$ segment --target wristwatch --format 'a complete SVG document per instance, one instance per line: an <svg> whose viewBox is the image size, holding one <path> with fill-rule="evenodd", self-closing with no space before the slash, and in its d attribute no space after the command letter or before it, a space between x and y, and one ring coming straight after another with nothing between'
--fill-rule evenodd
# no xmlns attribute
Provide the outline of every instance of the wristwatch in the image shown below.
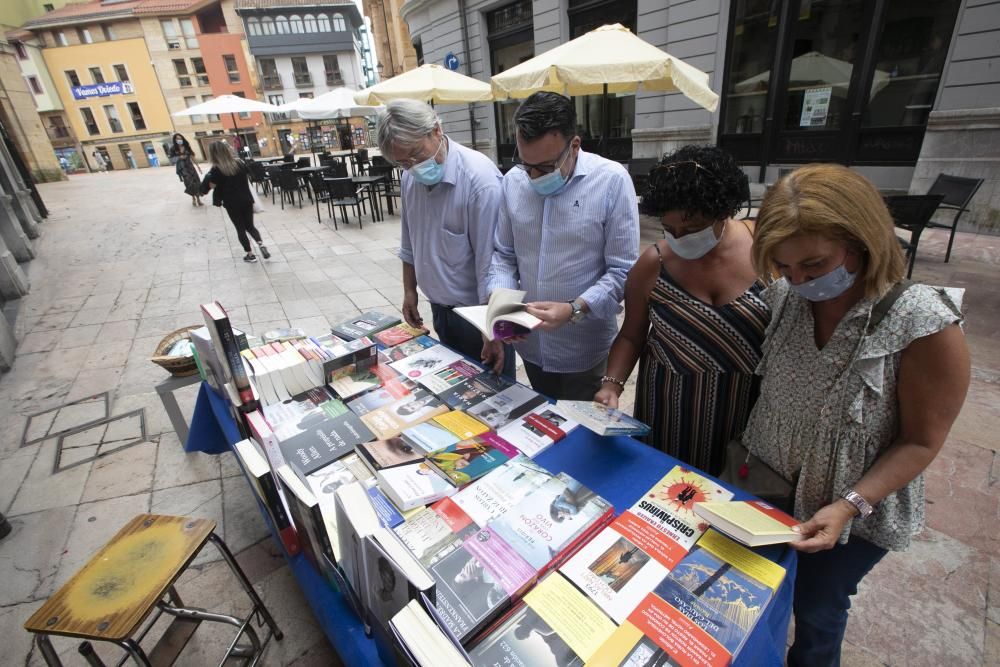
<svg viewBox="0 0 1000 667"><path fill-rule="evenodd" d="M848 502L858 510L860 519L864 519L868 517L873 513L874 509L872 505L867 500L854 490L849 488L841 493L840 497Z"/></svg>
<svg viewBox="0 0 1000 667"><path fill-rule="evenodd" d="M576 299L568 301L568 302L572 309L572 312L570 320L573 323L578 323L584 318L586 313L582 309Z"/></svg>

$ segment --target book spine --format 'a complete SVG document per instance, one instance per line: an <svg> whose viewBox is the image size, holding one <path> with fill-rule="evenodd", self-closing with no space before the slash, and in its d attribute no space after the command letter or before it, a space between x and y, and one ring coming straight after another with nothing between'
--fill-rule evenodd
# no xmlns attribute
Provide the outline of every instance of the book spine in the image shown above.
<svg viewBox="0 0 1000 667"><path fill-rule="evenodd" d="M284 547L288 554L293 556L298 554L300 550L297 534L285 510L277 489L273 476L269 471L260 478L261 486L277 530Z"/></svg>
<svg viewBox="0 0 1000 667"><path fill-rule="evenodd" d="M325 522L322 516L320 507L317 501L310 509L310 517L313 522L315 532L319 538L321 547L323 554L333 565L337 563Z"/></svg>
<svg viewBox="0 0 1000 667"><path fill-rule="evenodd" d="M237 339L234 334L228 316L215 319L216 325L223 348L223 353L232 375L234 385L245 408L250 409L255 409L253 395Z"/></svg>

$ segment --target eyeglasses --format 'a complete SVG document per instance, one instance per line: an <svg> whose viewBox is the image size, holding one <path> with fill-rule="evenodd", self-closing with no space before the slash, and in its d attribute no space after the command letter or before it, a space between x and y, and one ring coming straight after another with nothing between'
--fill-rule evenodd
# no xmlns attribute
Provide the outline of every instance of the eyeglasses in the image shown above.
<svg viewBox="0 0 1000 667"><path fill-rule="evenodd" d="M555 160L549 163L533 164L525 162L518 156L516 146L512 161L513 165L529 173L535 171L543 175L551 173L560 167L572 145L572 141L570 141Z"/></svg>
<svg viewBox="0 0 1000 667"><path fill-rule="evenodd" d="M415 165L425 161L437 155L441 148L443 141L439 141L437 148L430 155L426 155L423 157L414 157L414 152L410 152L410 157L394 161L394 164L404 169L410 169Z"/></svg>

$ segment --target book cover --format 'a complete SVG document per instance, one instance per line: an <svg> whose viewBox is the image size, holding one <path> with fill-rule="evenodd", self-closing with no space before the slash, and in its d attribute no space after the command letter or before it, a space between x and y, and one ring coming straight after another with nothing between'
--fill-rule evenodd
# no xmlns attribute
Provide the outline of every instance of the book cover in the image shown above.
<svg viewBox="0 0 1000 667"><path fill-rule="evenodd" d="M468 379L456 385L447 391L442 393L440 397L450 408L467 412L471 408L486 399L514 385L512 381L489 370L473 378Z"/></svg>
<svg viewBox="0 0 1000 667"><path fill-rule="evenodd" d="M404 517L377 485L370 485L365 488L372 506L376 513L382 526L391 529L403 524L405 520Z"/></svg>
<svg viewBox="0 0 1000 667"><path fill-rule="evenodd" d="M773 506L760 500L749 501L700 502L694 506L695 513L729 536L749 546L757 546L798 541L803 536L791 529L800 524L798 520Z"/></svg>
<svg viewBox="0 0 1000 667"><path fill-rule="evenodd" d="M429 348L438 345L438 342L426 335L423 335L390 348L385 351L386 356L393 362L398 361Z"/></svg>
<svg viewBox="0 0 1000 667"><path fill-rule="evenodd" d="M439 425L445 428L461 439L465 439L480 435L489 431L489 427L477 420L460 411L452 411L436 416L433 421Z"/></svg>
<svg viewBox="0 0 1000 667"><path fill-rule="evenodd" d="M331 328L332 334L349 341L375 334L401 323L399 316L388 315L375 311L370 311L359 316L346 319Z"/></svg>
<svg viewBox="0 0 1000 667"><path fill-rule="evenodd" d="M329 380L329 386L340 398L346 400L368 391L378 388L397 379L400 375L388 366L380 363L375 363L366 367L357 367L345 373L337 374Z"/></svg>
<svg viewBox="0 0 1000 667"><path fill-rule="evenodd" d="M323 408L332 418L342 414L347 410L346 406L340 401L325 387L320 386L275 404L262 406L261 410L267 422L274 428L286 421L297 421L317 408Z"/></svg>
<svg viewBox="0 0 1000 667"><path fill-rule="evenodd" d="M428 453L426 457L427 463L458 487L464 486L502 465L519 453L512 446L494 433L485 434L464 440L444 448Z"/></svg>
<svg viewBox="0 0 1000 667"><path fill-rule="evenodd" d="M425 375L430 375L447 366L462 359L460 354L442 345L436 345L421 351L410 355L398 361L393 362L389 365L406 378L416 380Z"/></svg>
<svg viewBox="0 0 1000 667"><path fill-rule="evenodd" d="M428 390L439 396L453 387L471 377L475 377L484 371L484 369L463 359L461 359L431 374L425 374L416 380Z"/></svg>
<svg viewBox="0 0 1000 667"><path fill-rule="evenodd" d="M473 523L479 526L484 526L492 520L498 518L517 505L532 492L553 478L553 474L523 456L517 456L472 484L460 490L453 496L443 499L431 507L448 518L454 527L460 522Z"/></svg>
<svg viewBox="0 0 1000 667"><path fill-rule="evenodd" d="M378 438L385 439L397 436L405 429L432 418L447 411L447 407L432 394L423 390L417 390L392 403L370 412L361 417L365 424L375 433Z"/></svg>
<svg viewBox="0 0 1000 667"><path fill-rule="evenodd" d="M395 535L383 528L365 538L364 551L369 578L366 603L373 620L382 628L388 628L389 620L412 600L419 599L421 593L426 594L430 600L434 600L434 583L430 576L416 564Z"/></svg>
<svg viewBox="0 0 1000 667"><path fill-rule="evenodd" d="M395 437L384 440L378 440L358 445L355 451L359 457L374 474L380 470L423 460L425 452L420 448L416 448L407 442L401 437Z"/></svg>
<svg viewBox="0 0 1000 667"><path fill-rule="evenodd" d="M695 513L694 508L697 503L709 501L729 501L732 497L732 492L704 476L677 464L629 509L629 513L666 535L675 545L662 557L669 562L676 563L694 544L710 525Z"/></svg>
<svg viewBox="0 0 1000 667"><path fill-rule="evenodd" d="M475 405L467 410L469 414L493 429L497 429L525 414L536 407L546 402L544 397L530 389L520 384L514 384Z"/></svg>
<svg viewBox="0 0 1000 667"><path fill-rule="evenodd" d="M525 455L533 458L561 439L579 424L559 412L556 407L548 403L544 403L519 419L509 423L499 430L498 434L513 445Z"/></svg>
<svg viewBox="0 0 1000 667"><path fill-rule="evenodd" d="M421 327L412 327L404 322L385 330L375 334L374 338L380 343L386 347L392 347L401 344L414 338L428 333L428 329Z"/></svg>
<svg viewBox="0 0 1000 667"><path fill-rule="evenodd" d="M399 509L406 511L441 499L454 493L456 488L442 477L433 471L424 463L413 463L379 471L376 475L380 487Z"/></svg>
<svg viewBox="0 0 1000 667"><path fill-rule="evenodd" d="M368 576L366 571L363 547L365 538L380 527L378 518L371 505L364 487L359 481L341 485L335 492L335 505L340 557L338 564L344 574L344 578L349 585L349 592L355 607L359 610L363 608L364 592L367 588Z"/></svg>
<svg viewBox="0 0 1000 667"><path fill-rule="evenodd" d="M426 453L432 451L443 448L456 443L461 439L448 429L436 422L435 418L403 430L401 436L411 446Z"/></svg>
<svg viewBox="0 0 1000 667"><path fill-rule="evenodd" d="M284 457L303 480L311 473L352 452L357 445L376 438L362 422L360 418L348 411L333 417L322 406L309 412L295 422L285 421L277 426L275 433L279 440L279 446Z"/></svg>
<svg viewBox="0 0 1000 667"><path fill-rule="evenodd" d="M337 489L347 484L358 480L345 464L345 460L341 459L308 475L306 479L310 490L316 498L334 556L333 563L338 563L340 558L335 498L335 493Z"/></svg>
<svg viewBox="0 0 1000 667"><path fill-rule="evenodd" d="M618 410L593 401L559 400L556 405L561 412L585 427L600 435L629 435L633 436L646 434L651 430L649 426Z"/></svg>
<svg viewBox="0 0 1000 667"><path fill-rule="evenodd" d="M377 362L377 349L374 342L366 336L361 338L336 345L332 347L323 347L326 357L323 361L323 374L326 382L331 383L342 375L359 372L368 369Z"/></svg>
<svg viewBox="0 0 1000 667"><path fill-rule="evenodd" d="M507 288L498 288L491 293L488 304L455 308L454 312L465 319L479 330L489 340L506 340L513 337L526 335L543 322L526 311L526 304L522 302L526 292Z"/></svg>
<svg viewBox="0 0 1000 667"><path fill-rule="evenodd" d="M379 387L361 395L347 402L348 409L361 416L390 404L410 394L415 387L412 382L395 379Z"/></svg>
<svg viewBox="0 0 1000 667"><path fill-rule="evenodd" d="M470 522L460 523L463 527L456 529L455 524L446 519L442 513L429 506L421 509L402 524L395 527L395 532L407 547L424 566L429 568L435 563L456 549L460 547L465 538L478 530L478 526ZM438 502L446 502L447 498Z"/></svg>
<svg viewBox="0 0 1000 667"><path fill-rule="evenodd" d="M291 555L296 555L299 551L298 540L286 501L273 472L263 452L257 444L250 440L242 440L233 447L241 466L253 482L256 494L263 504L287 552Z"/></svg>
<svg viewBox="0 0 1000 667"><path fill-rule="evenodd" d="M334 551L316 498L309 489L307 484L302 482L288 465L279 467L277 473L285 490L291 517L295 525L300 547L319 570L325 566L321 557L325 555L332 562L335 558Z"/></svg>
<svg viewBox="0 0 1000 667"><path fill-rule="evenodd" d="M240 346L225 310L217 300L200 306L205 323L220 361L220 366L225 376L223 384L232 383L244 408L250 410L256 409L246 369L240 351Z"/></svg>
<svg viewBox="0 0 1000 667"><path fill-rule="evenodd" d="M413 600L390 620L390 629L394 639L394 645L400 649L401 656L398 655L389 660L384 661L386 665L402 663L414 667L468 667L469 662L465 654L429 615L426 608L418 601Z"/></svg>

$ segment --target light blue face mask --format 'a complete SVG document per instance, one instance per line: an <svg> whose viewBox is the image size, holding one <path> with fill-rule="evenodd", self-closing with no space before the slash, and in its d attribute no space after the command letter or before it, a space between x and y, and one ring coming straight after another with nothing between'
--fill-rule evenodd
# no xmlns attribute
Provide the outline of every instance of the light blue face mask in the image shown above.
<svg viewBox="0 0 1000 667"><path fill-rule="evenodd" d="M426 160L412 166L409 170L416 181L424 185L431 186L440 183L444 175L444 165L435 160L443 145L443 139L439 144L438 148L432 156Z"/></svg>
<svg viewBox="0 0 1000 667"><path fill-rule="evenodd" d="M857 274L848 272L842 263L837 268L822 276L813 280L797 285L789 283L792 289L802 297L812 302L820 302L837 298L853 286Z"/></svg>
<svg viewBox="0 0 1000 667"><path fill-rule="evenodd" d="M555 169L551 172L529 181L536 194L545 197L556 194L563 189L567 182L567 178L561 173L561 166L569 156L571 149L562 160L557 165Z"/></svg>

